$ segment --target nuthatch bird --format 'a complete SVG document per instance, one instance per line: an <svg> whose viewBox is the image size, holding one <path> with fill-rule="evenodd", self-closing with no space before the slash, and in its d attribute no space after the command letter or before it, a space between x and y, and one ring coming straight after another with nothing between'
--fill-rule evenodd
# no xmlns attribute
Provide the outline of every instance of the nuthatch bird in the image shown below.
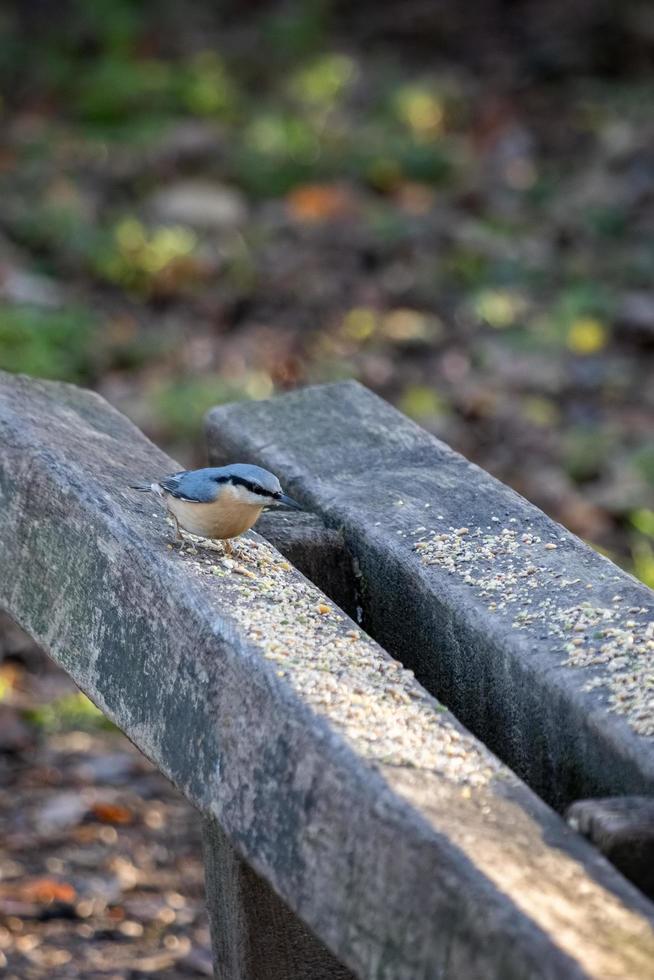
<svg viewBox="0 0 654 980"><path fill-rule="evenodd" d="M177 541L181 539L179 528L205 538L227 540L241 535L255 524L265 506L284 506L299 510L304 509L284 493L276 476L263 468L247 464L233 464L223 467L212 467L176 473L149 485L134 485L131 489L153 493L162 498L175 524Z"/></svg>

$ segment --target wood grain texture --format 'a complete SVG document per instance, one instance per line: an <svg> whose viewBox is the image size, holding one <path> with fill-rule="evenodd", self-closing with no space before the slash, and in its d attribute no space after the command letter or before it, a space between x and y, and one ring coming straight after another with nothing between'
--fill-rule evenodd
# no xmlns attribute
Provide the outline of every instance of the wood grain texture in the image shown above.
<svg viewBox="0 0 654 980"><path fill-rule="evenodd" d="M358 565L364 628L416 674L419 680L542 796L559 810L578 798L611 795L654 795L654 594L507 487L485 473L357 383L345 382L300 390L272 400L221 406L208 413L207 426L210 453L221 459L238 449L241 459L273 469L295 497L312 507L327 525L342 534L348 551Z"/></svg>
<svg viewBox="0 0 654 980"><path fill-rule="evenodd" d="M74 388L3 375L0 379L0 546L0 603L61 665L205 816L214 818L238 853L343 964L362 980L487 980L645 977L650 975L654 958L653 907L490 754L386 655L276 553L250 533L260 562L245 576L224 563L203 564L207 556L169 551L161 512L128 485L176 467L133 426L96 396ZM294 610L290 623L283 603ZM331 669L319 669L330 656Z"/></svg>
<svg viewBox="0 0 654 980"><path fill-rule="evenodd" d="M351 617L357 619L360 598L359 593L359 578L355 563L346 548L342 534L337 530L327 527L317 514L309 513L287 513L273 509L263 513L255 529Z"/></svg>
<svg viewBox="0 0 654 980"><path fill-rule="evenodd" d="M288 908L264 880L251 869L236 852L214 818L207 818L204 825L205 885L210 915L216 980L348 980L352 980L353 974L338 962L301 921Z"/></svg>
<svg viewBox="0 0 654 980"><path fill-rule="evenodd" d="M654 899L654 797L616 797L576 801L565 811L568 823L590 840L616 867L648 896Z"/></svg>

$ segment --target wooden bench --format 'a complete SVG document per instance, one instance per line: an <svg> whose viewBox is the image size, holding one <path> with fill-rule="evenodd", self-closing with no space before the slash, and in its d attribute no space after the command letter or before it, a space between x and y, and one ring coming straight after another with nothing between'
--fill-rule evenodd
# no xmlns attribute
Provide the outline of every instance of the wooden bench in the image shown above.
<svg viewBox="0 0 654 980"><path fill-rule="evenodd" d="M356 567L363 627L406 666L474 732L543 797L560 810L581 797L633 794L654 796L654 594L514 492L455 452L354 381L306 389L268 401L240 403L214 409L206 420L211 459L215 462L233 456L274 469L292 492L309 502L329 527L338 530Z"/></svg>
<svg viewBox="0 0 654 980"><path fill-rule="evenodd" d="M175 464L98 396L70 387L0 374L1 606L63 666L90 697L175 784L205 818L207 887L218 978L281 980L357 977L383 980L554 978L639 978L651 976L654 968L654 907L426 691L414 677L263 538L253 534L232 561L207 548L174 550L157 504L128 490L130 482L175 470ZM388 635L418 640L416 625L433 599L422 576L419 551L410 552L417 572L409 586L400 572L409 540L382 524L401 508L381 486L379 500L370 499L340 468L327 417L315 433L284 432L274 420L276 402L261 405L236 455L271 459L304 501L315 506L333 526L325 532L312 521L278 532L301 561L371 622L388 622ZM431 654L456 644L441 601L434 614ZM383 459L386 472L394 449L404 451L405 433L389 433ZM359 480L375 466L373 445L361 446ZM377 551L356 544L353 526L365 526ZM225 438L237 431L236 408L226 413ZM393 602L377 586L397 575ZM486 613L490 646L499 642L492 614ZM343 564L342 539L360 565ZM475 624L481 643L486 623L480 611ZM511 672L507 653L497 670Z"/></svg>

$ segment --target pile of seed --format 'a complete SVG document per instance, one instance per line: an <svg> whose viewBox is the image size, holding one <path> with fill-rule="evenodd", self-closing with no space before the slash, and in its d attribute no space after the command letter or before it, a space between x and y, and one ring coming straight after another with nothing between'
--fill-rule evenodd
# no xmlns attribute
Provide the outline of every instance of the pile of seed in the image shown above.
<svg viewBox="0 0 654 980"><path fill-rule="evenodd" d="M490 753L486 753L417 682L412 672L388 655L330 603L323 595L266 543L254 538L240 539L234 557L217 557L222 548L204 544L180 554L196 576L220 578L220 598L229 600L229 613L247 632L248 637L299 696L346 738L359 754L376 764L389 764L433 771L463 787L482 786L497 772L507 773Z"/></svg>
<svg viewBox="0 0 654 980"><path fill-rule="evenodd" d="M604 676L593 677L584 687L588 690L603 686L609 686L609 704L613 710L628 716L636 731L644 735L654 735L654 621L645 622L629 619L623 622L616 609L586 606L559 611L552 624L559 627L562 635L576 634L572 640L566 643L567 665L581 667L604 665L609 675L608 685ZM647 610L633 607L633 614L643 613ZM591 645L585 640L590 635L595 642Z"/></svg>
<svg viewBox="0 0 654 980"><path fill-rule="evenodd" d="M420 555L422 563L426 565L439 564L448 571L461 577L466 584L479 587L481 597L489 600L491 608L503 608L522 599L524 589L537 589L538 581L531 576L538 570L533 563L525 564L520 554L521 544L531 545L542 540L536 536L525 533L520 541L517 530L505 529L498 534L484 533L479 527L471 532L467 526L445 532L434 532L430 539L417 541L413 547ZM517 564L512 561L513 557L518 559Z"/></svg>
<svg viewBox="0 0 654 980"><path fill-rule="evenodd" d="M422 537L412 545L423 565L438 565L473 588L490 612L510 614L514 629L529 630L542 638L553 638L553 649L561 653L564 666L593 669L594 675L585 685L585 690L606 689L609 708L626 717L634 731L642 735L654 735L654 623L648 617L648 608L630 607L628 619L620 608L621 596L615 596L611 607L595 606L579 597L592 585L561 576L560 563L549 562L545 554L558 548L556 541L543 539L532 531L522 532L515 528L490 529L460 527L432 531L429 537Z"/></svg>

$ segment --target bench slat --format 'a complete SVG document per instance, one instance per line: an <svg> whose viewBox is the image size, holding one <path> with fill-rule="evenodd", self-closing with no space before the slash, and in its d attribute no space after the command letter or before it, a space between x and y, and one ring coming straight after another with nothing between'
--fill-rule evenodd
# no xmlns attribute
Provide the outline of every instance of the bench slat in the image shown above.
<svg viewBox="0 0 654 980"><path fill-rule="evenodd" d="M252 534L250 552L230 565L212 551L173 553L156 503L127 489L131 482L169 472L175 464L99 398L74 388L3 375L0 379L0 544L0 604L25 628L208 818L215 818L234 848L357 977L390 980L552 978L644 978L654 963L653 907L474 739L407 674L269 546Z"/></svg>
<svg viewBox="0 0 654 980"><path fill-rule="evenodd" d="M210 412L207 422L211 459L240 458L272 468L295 495L309 502L330 526L340 529L360 571L363 624L390 652L416 671L417 678L543 797L560 810L578 798L611 795L654 795L654 593L586 545L517 494L485 473L357 383L346 382L301 390L272 400L221 406Z"/></svg>
<svg viewBox="0 0 654 980"><path fill-rule="evenodd" d="M345 967L338 963L264 881L240 858L214 818L206 818L203 832L205 857L205 882L211 925L217 980L335 980L352 980L353 974Z"/></svg>

